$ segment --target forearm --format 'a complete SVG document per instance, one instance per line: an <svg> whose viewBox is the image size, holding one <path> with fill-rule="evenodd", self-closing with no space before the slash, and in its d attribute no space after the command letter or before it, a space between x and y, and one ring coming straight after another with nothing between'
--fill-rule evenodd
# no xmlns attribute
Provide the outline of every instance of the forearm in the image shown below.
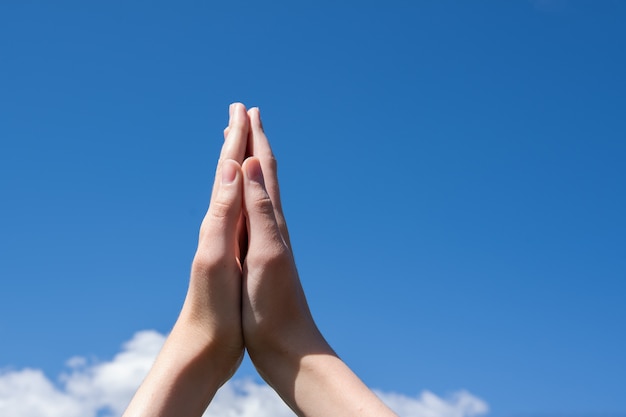
<svg viewBox="0 0 626 417"><path fill-rule="evenodd" d="M305 344L291 343L291 345L253 359L257 368L266 381L276 390L283 399L300 417L326 417L330 416L345 417L388 417L396 416L350 369L334 352L320 334L318 339L314 341L309 340Z"/></svg>
<svg viewBox="0 0 626 417"><path fill-rule="evenodd" d="M186 417L201 416L222 382L224 372L218 369L211 357L211 344L202 343L195 343L201 341L204 335L198 334L194 329L177 324L171 332L149 373L134 396L123 417Z"/></svg>
<svg viewBox="0 0 626 417"><path fill-rule="evenodd" d="M368 416L375 417L396 416L350 369L341 359L334 355L322 354L324 355L309 355L302 358L294 385L294 399L299 415L310 417L324 416L351 417L360 416L364 417Z"/></svg>
<svg viewBox="0 0 626 417"><path fill-rule="evenodd" d="M211 202L200 228L198 248L194 257L187 296L178 320L148 375L139 388L123 417L188 417L201 416L219 387L231 377L241 362L244 350L241 322L241 265L237 258L236 248L240 247L238 225L242 215L242 179L241 164L245 155L249 128L249 120L244 105L234 103L230 109L231 118L218 164Z"/></svg>

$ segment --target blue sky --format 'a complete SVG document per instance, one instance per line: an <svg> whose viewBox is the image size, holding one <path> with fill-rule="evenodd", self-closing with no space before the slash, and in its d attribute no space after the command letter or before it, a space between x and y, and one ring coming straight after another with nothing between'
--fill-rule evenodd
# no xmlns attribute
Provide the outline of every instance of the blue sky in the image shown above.
<svg viewBox="0 0 626 417"><path fill-rule="evenodd" d="M488 402L492 416L604 413L626 414L626 196L626 54L626 3L619 1L410 2L393 0L385 2L148 2L8 1L0 3L0 361L0 370L40 369L53 381L73 355L110 360L138 330L152 329L165 334L171 327L183 301L198 228L208 201L229 103L236 101L259 107L279 164L284 203L300 273L316 321L335 349L369 386L412 396L426 389L442 396L464 389ZM238 375L255 375L247 361Z"/></svg>

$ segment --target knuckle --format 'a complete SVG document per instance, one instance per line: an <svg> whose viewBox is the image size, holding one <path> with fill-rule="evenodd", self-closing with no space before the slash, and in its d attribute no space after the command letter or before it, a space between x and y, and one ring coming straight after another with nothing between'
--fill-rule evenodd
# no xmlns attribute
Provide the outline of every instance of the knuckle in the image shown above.
<svg viewBox="0 0 626 417"><path fill-rule="evenodd" d="M265 195L258 198L253 201L253 207L256 212L261 214L267 216L273 215L274 211L274 207L272 202L269 196Z"/></svg>
<svg viewBox="0 0 626 417"><path fill-rule="evenodd" d="M200 240L204 240L211 239L216 233L220 234L230 227L237 215L237 208L231 201L227 201L217 198L212 201L206 214L200 226L199 235Z"/></svg>
<svg viewBox="0 0 626 417"><path fill-rule="evenodd" d="M209 214L214 218L219 219L223 219L228 217L233 212L233 208L231 203L220 199L215 199L211 204L209 210Z"/></svg>
<svg viewBox="0 0 626 417"><path fill-rule="evenodd" d="M265 263L270 270L275 271L275 273L281 273L289 271L291 268L291 257L287 250L283 249L279 251L275 251L268 256Z"/></svg>
<svg viewBox="0 0 626 417"><path fill-rule="evenodd" d="M292 257L284 242L272 242L274 243L264 245L261 250L253 251L249 252L247 256L248 262L254 265L258 265L262 266L262 269L275 273L288 270L290 269L292 262Z"/></svg>
<svg viewBox="0 0 626 417"><path fill-rule="evenodd" d="M207 256L206 254L202 254L199 250L194 257L192 264L192 273L195 274L197 273L202 274L208 273L215 268L216 261L215 257Z"/></svg>
<svg viewBox="0 0 626 417"><path fill-rule="evenodd" d="M225 257L217 251L205 250L201 250L199 249L194 257L192 264L192 275L209 276L213 276L224 271L227 267L227 263Z"/></svg>

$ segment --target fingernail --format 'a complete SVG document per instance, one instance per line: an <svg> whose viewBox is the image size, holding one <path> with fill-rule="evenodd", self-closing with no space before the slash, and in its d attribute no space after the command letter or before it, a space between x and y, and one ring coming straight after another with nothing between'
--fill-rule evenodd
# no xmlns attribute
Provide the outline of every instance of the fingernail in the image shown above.
<svg viewBox="0 0 626 417"><path fill-rule="evenodd" d="M235 121L239 119L240 111L240 106L242 106L238 103L233 103L232 106L232 120Z"/></svg>
<svg viewBox="0 0 626 417"><path fill-rule="evenodd" d="M256 107L256 111L255 120L256 118L255 122L261 127L261 129L263 128L261 118L260 112L260 108L258 107Z"/></svg>
<svg viewBox="0 0 626 417"><path fill-rule="evenodd" d="M261 166L259 161L255 159L256 160L252 160L246 164L246 172L249 179L262 185L264 185L264 180L262 171Z"/></svg>
<svg viewBox="0 0 626 417"><path fill-rule="evenodd" d="M261 130L265 131L264 130L263 122L261 118L260 109L259 110L258 117L258 121L261 128Z"/></svg>
<svg viewBox="0 0 626 417"><path fill-rule="evenodd" d="M230 184L234 182L236 178L237 174L237 172L236 168L234 164L229 162L230 161L224 161L221 170L222 177L221 182L223 184Z"/></svg>

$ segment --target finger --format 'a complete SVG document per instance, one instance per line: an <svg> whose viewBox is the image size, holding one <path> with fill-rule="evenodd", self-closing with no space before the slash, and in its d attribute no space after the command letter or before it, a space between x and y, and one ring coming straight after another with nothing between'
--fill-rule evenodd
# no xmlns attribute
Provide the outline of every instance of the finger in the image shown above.
<svg viewBox="0 0 626 417"><path fill-rule="evenodd" d="M230 130L231 123L233 112L233 108L235 104L236 103L233 103L229 105L229 119L227 127L224 130L224 140L226 140L228 135L228 133Z"/></svg>
<svg viewBox="0 0 626 417"><path fill-rule="evenodd" d="M236 161L229 159L222 161L221 175L217 185L215 194L211 201L209 208L201 225L197 257L200 257L201 264L210 268L218 268L228 262L232 262L235 258L237 250L237 236L239 220L241 216L243 195L242 185L243 177L240 166Z"/></svg>
<svg viewBox="0 0 626 417"><path fill-rule="evenodd" d="M249 118L244 105L240 103L233 103L229 108L230 117L227 135L224 142L220 156L220 159L232 159L241 164L243 161L248 139L248 134L250 126Z"/></svg>
<svg viewBox="0 0 626 417"><path fill-rule="evenodd" d="M259 159L255 157L251 157L245 160L242 169L244 173L244 200L243 207L247 218L248 226L248 237L249 241L248 258L254 255L264 257L280 254L284 254L288 250L288 246L279 227L275 214L275 209L272 201L265 187L265 182L261 164Z"/></svg>
<svg viewBox="0 0 626 417"><path fill-rule="evenodd" d="M232 103L229 108L229 125L225 130L226 137L222 147L216 171L214 186L212 194L212 199L215 195L220 176L221 166L223 160L230 159L235 161L240 164L242 163L244 158L247 144L250 124L248 116L244 105L240 103Z"/></svg>
<svg viewBox="0 0 626 417"><path fill-rule="evenodd" d="M287 226L282 207L277 170L277 162L272 151L268 140L265 134L260 116L260 112L259 108L251 108L248 112L250 123L250 140L248 144L248 153L259 158L265 181L265 187L274 207L276 220L285 241L291 247L290 239Z"/></svg>

